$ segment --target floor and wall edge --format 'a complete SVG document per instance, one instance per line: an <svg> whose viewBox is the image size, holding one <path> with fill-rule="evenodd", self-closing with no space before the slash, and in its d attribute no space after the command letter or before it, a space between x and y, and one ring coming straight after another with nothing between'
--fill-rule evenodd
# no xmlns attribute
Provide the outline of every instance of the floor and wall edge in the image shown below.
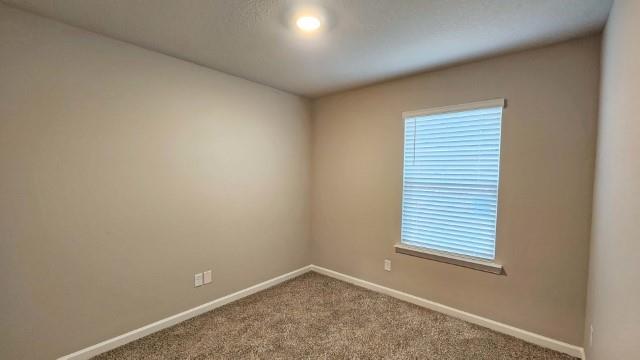
<svg viewBox="0 0 640 360"><path fill-rule="evenodd" d="M312 267L310 264L301 268L265 281L190 309L139 328L80 350L71 354L60 357L56 360L85 360L102 353L118 347L191 318L245 297L274 286L310 271Z"/></svg>
<svg viewBox="0 0 640 360"><path fill-rule="evenodd" d="M411 303L423 307L475 324L485 327L498 332L518 338L527 342L583 359L584 359L584 352L583 348L537 334L502 323L457 309L435 302L393 289L338 272L315 265L311 265L311 270L330 277L340 280Z"/></svg>
<svg viewBox="0 0 640 360"><path fill-rule="evenodd" d="M583 348L527 331L435 302L406 293L315 265L309 265L268 280L185 311L96 344L57 359L58 360L85 360L102 353L118 347L196 316L271 287L301 275L307 272L312 271L374 291L423 307L512 336L531 343L576 357L585 360Z"/></svg>

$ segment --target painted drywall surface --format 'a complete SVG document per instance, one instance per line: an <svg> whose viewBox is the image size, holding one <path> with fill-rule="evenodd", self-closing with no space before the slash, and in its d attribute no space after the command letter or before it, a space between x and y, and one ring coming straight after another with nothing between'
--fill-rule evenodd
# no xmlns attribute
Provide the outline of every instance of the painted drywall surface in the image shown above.
<svg viewBox="0 0 640 360"><path fill-rule="evenodd" d="M312 260L316 264L575 345L582 345L583 333L598 102L600 36L592 36L552 46L518 53L411 77L321 98L313 103ZM497 261L505 266L507 276L501 276L395 253L393 246L399 240L401 215L403 127L402 111L457 104L501 97L508 99L503 122L499 216L497 232ZM392 272L383 271L383 259L392 259Z"/></svg>
<svg viewBox="0 0 640 360"><path fill-rule="evenodd" d="M112 37L260 82L308 96L315 96L425 69L543 44L548 44L602 28L612 0L482 0L468 1L400 0L364 0L356 1L334 0L112 0L106 1L0 0L27 10ZM324 8L327 21L317 34L300 35L290 23L296 9L314 3Z"/></svg>
<svg viewBox="0 0 640 360"><path fill-rule="evenodd" d="M640 45L638 41L640 9L640 2L633 0L615 0L603 40L603 53L601 99L596 168L587 316L585 330L585 348L588 360L618 360L638 358L638 341L640 337L640 264L640 225L640 120L638 116L638 102L640 98ZM590 342L592 324L594 329L592 346Z"/></svg>
<svg viewBox="0 0 640 360"><path fill-rule="evenodd" d="M309 103L304 99L8 8L0 5L0 283L0 359L49 359L64 355L219 297L309 264L309 180L310 132ZM194 289L193 273L213 269L213 284Z"/></svg>

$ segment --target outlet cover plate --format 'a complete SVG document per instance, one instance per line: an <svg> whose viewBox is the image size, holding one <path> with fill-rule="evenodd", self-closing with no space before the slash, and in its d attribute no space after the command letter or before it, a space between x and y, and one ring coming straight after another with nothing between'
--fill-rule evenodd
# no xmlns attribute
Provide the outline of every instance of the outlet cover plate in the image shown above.
<svg viewBox="0 0 640 360"><path fill-rule="evenodd" d="M194 287L198 287L203 285L203 273L196 273L194 276Z"/></svg>

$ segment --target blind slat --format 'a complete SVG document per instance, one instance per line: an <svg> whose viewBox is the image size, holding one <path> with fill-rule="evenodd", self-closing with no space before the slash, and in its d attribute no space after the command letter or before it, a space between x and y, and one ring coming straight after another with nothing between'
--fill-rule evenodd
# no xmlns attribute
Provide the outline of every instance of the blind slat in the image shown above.
<svg viewBox="0 0 640 360"><path fill-rule="evenodd" d="M429 225L435 227L443 227L454 226L461 231L477 231L481 233L490 235L493 233L490 224L484 226L479 224L473 223L467 223L459 221L453 221L450 219L443 220L437 218L433 216L427 217L416 217L405 213L405 221L409 224L416 224L419 226L423 226L427 219Z"/></svg>
<svg viewBox="0 0 640 360"><path fill-rule="evenodd" d="M456 204L462 204L473 205L482 204L487 205L496 206L496 203L494 199L484 199L476 197L460 197L438 196L438 194L424 194L418 193L416 194L410 194L405 196L405 199L417 201L426 201L438 203L449 204L449 203Z"/></svg>
<svg viewBox="0 0 640 360"><path fill-rule="evenodd" d="M474 231L464 231L457 229L450 229L446 227L430 226L426 226L408 224L406 229L416 231L421 234L426 231L429 231L439 235L446 236L461 236L465 238L465 241L468 241L473 244L486 246L488 243L489 245L493 242L492 238L493 234L480 234Z"/></svg>
<svg viewBox="0 0 640 360"><path fill-rule="evenodd" d="M422 138L424 139L417 138L416 143L419 144L425 142L439 140L449 138L453 139L470 136L484 135L491 134L495 134L493 126L488 126L484 127L479 127L467 129L452 129L448 131L436 132L429 132L413 131L418 135L426 136L430 136L430 139Z"/></svg>
<svg viewBox="0 0 640 360"><path fill-rule="evenodd" d="M417 131L419 132L423 130L429 131L438 129L441 130L449 128L450 129L458 129L467 127L470 128L476 128L480 125L489 125L501 122L500 121L500 118L496 116L492 116L490 117L472 117L468 118L463 121L459 121L452 125L448 121L442 122L438 124L430 124L422 122L416 122L415 125Z"/></svg>
<svg viewBox="0 0 640 360"><path fill-rule="evenodd" d="M421 213L419 214L407 212L403 212L403 218L410 220L414 220L419 221L425 223L438 223L453 224L462 227L475 228L489 230L493 229L493 222L485 222L474 219L470 219L458 217L459 218L444 215L436 213Z"/></svg>

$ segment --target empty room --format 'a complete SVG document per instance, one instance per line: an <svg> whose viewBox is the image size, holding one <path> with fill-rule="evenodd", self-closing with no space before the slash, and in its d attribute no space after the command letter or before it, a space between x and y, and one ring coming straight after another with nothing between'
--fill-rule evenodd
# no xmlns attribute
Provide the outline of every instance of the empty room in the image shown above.
<svg viewBox="0 0 640 360"><path fill-rule="evenodd" d="M0 0L0 360L231 359L627 360L640 359L640 19L639 0Z"/></svg>

